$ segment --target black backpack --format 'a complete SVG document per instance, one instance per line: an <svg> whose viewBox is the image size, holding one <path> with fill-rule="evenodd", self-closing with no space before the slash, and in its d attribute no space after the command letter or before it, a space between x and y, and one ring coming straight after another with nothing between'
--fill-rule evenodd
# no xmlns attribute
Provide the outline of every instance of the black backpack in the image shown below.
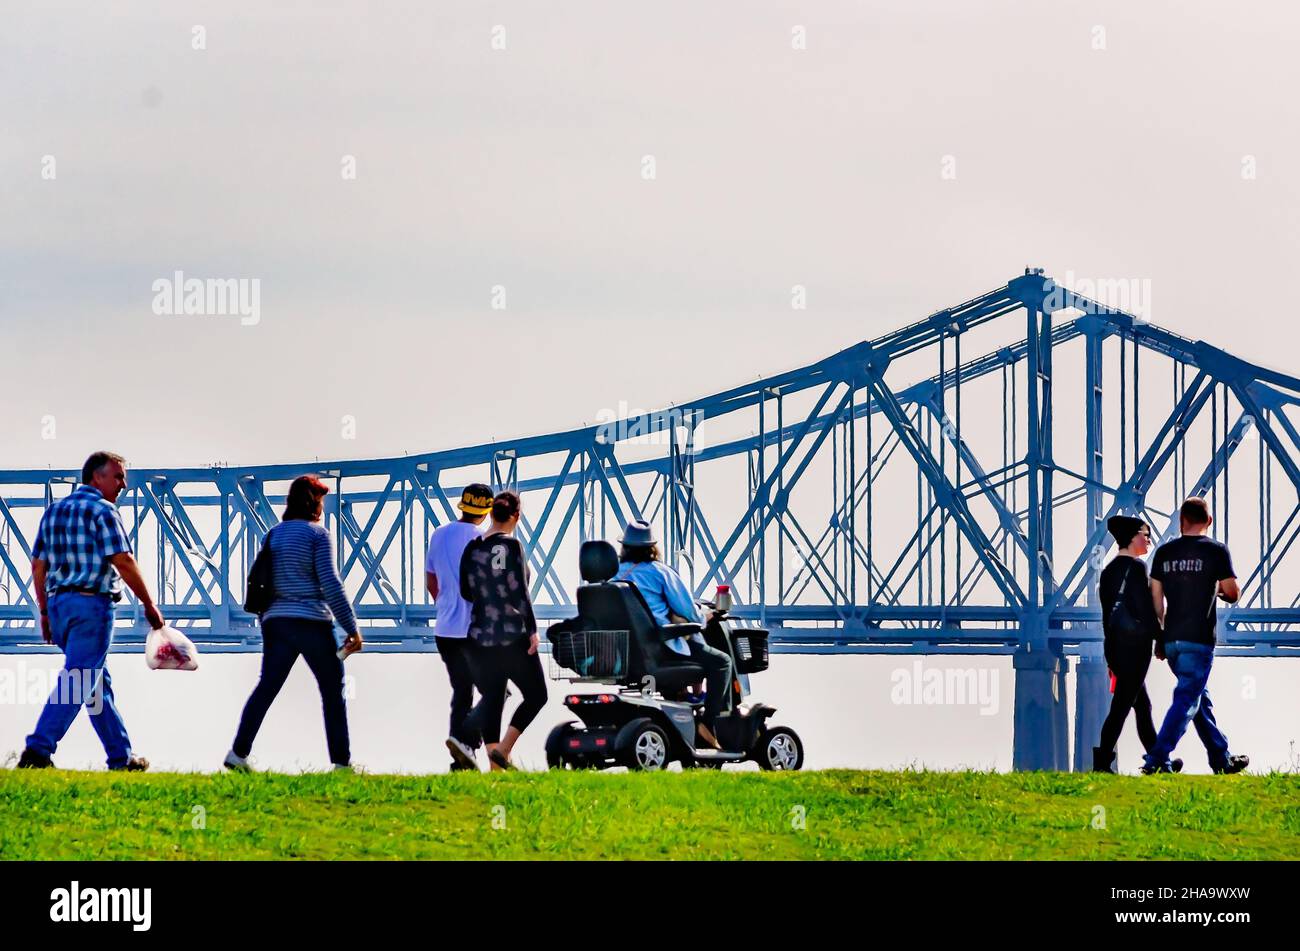
<svg viewBox="0 0 1300 951"><path fill-rule="evenodd" d="M1124 597L1124 591L1132 571L1132 566L1130 566L1122 582L1110 615L1110 628L1115 636L1123 640L1140 640L1150 634L1140 619L1134 616L1125 604Z"/></svg>
<svg viewBox="0 0 1300 951"><path fill-rule="evenodd" d="M275 598L271 553L269 544L270 532L268 532L248 574L244 610L249 613L260 615L270 608Z"/></svg>

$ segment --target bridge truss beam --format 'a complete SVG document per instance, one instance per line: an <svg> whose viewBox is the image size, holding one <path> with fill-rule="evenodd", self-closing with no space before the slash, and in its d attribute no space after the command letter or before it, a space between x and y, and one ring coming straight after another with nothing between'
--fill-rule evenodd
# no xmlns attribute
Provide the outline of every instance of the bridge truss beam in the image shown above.
<svg viewBox="0 0 1300 951"><path fill-rule="evenodd" d="M431 651L436 610L425 592L422 555L432 529L457 516L450 500L471 480L516 488L526 501L522 530L539 618L572 615L577 545L588 538L615 538L626 519L643 516L658 524L667 557L703 596L718 582L732 584L739 616L770 627L777 652L1012 655L1017 671L1017 767L1064 766L1063 673L1072 655L1095 666L1101 653L1096 578L1110 548L1105 519L1116 512L1139 513L1170 538L1182 496L1203 493L1213 502L1216 536L1231 543L1244 592L1241 605L1220 612L1222 654L1293 657L1300 649L1300 600L1292 552L1300 527L1300 432L1294 419L1300 382L1059 287L1039 271L1029 271L996 290L801 368L662 410L557 433L387 459L222 468L134 468L119 507L166 616L210 651L254 651L261 645L254 619L242 611L243 579L293 476L313 470L333 483L324 519L372 650ZM75 470L1 470L0 475L0 652L42 651L30 578L31 543L42 511L77 482ZM118 608L117 649L140 650L144 635L139 607L129 599ZM983 354L963 361L963 346Z"/></svg>

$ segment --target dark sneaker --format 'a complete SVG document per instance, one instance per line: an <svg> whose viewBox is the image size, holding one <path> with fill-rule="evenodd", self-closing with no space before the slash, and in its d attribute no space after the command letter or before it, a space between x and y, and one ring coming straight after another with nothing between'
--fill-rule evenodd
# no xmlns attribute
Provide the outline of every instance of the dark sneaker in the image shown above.
<svg viewBox="0 0 1300 951"><path fill-rule="evenodd" d="M1249 765L1250 761L1247 755L1241 754L1230 756L1223 766L1215 769L1214 772L1218 774L1233 774L1238 773L1246 769Z"/></svg>
<svg viewBox="0 0 1300 951"><path fill-rule="evenodd" d="M149 762L145 757L132 756L127 763L121 766L109 767L110 771L116 771L139 772L147 771L149 767Z"/></svg>
<svg viewBox="0 0 1300 951"><path fill-rule="evenodd" d="M1140 768L1140 772L1145 775L1169 773L1175 772L1171 762L1155 765L1149 764L1145 764ZM1179 768L1181 769L1181 763Z"/></svg>
<svg viewBox="0 0 1300 951"><path fill-rule="evenodd" d="M499 749L493 748L488 751L488 758L492 764L501 770L508 771L514 771L516 768L506 756Z"/></svg>
<svg viewBox="0 0 1300 951"><path fill-rule="evenodd" d="M16 768L22 769L27 768L43 769L48 768L53 768L52 758L28 748L23 751L20 757Z"/></svg>
<svg viewBox="0 0 1300 951"><path fill-rule="evenodd" d="M446 746L461 769L479 771L478 765L473 750L466 744L453 737L446 740Z"/></svg>
<svg viewBox="0 0 1300 951"><path fill-rule="evenodd" d="M1183 760L1179 758L1180 759L1171 759L1170 764L1171 772L1176 773L1181 773L1184 764Z"/></svg>

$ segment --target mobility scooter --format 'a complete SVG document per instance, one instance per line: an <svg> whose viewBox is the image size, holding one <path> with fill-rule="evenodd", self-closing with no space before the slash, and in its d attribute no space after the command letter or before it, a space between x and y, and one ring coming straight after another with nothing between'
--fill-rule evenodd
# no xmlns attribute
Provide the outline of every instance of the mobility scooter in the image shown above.
<svg viewBox="0 0 1300 951"><path fill-rule="evenodd" d="M621 765L633 770L658 771L679 760L683 767L718 768L725 764L754 760L764 770L799 770L803 763L803 744L789 727L767 725L776 708L759 703L745 703L748 675L768 667L767 631L739 628L720 610L705 627L692 623L658 625L635 584L612 580L620 567L615 547L604 541L586 541L581 547L579 561L583 583L577 590L578 617L553 626L546 634L551 642L551 674L554 679L607 685L603 692L567 694L563 703L579 719L555 726L545 744L549 768L600 769ZM697 747L697 724L704 702L688 690L704 680L704 669L666 647L666 641L703 631L708 644L732 656L731 708L717 717L713 729L722 749Z"/></svg>

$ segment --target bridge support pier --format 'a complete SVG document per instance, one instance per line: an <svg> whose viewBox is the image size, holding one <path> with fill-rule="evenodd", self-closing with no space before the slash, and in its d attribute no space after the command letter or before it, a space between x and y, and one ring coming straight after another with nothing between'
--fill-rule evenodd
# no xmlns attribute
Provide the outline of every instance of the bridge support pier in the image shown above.
<svg viewBox="0 0 1300 951"><path fill-rule="evenodd" d="M1075 718L1073 768L1075 772L1086 772L1092 770L1092 748L1097 745L1103 723L1109 708L1109 669L1100 643L1087 643L1079 645L1081 652L1076 669Z"/></svg>
<svg viewBox="0 0 1300 951"><path fill-rule="evenodd" d="M1023 642L1013 657L1015 677L1013 756L1013 770L1046 770L1069 771L1069 745L1065 674L1068 669L1068 662L1063 653Z"/></svg>

